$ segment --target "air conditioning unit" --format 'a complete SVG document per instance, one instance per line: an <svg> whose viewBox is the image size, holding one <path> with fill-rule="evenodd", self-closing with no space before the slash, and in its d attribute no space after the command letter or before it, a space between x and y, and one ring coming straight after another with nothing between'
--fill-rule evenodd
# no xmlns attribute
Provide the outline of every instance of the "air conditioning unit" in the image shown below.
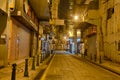
<svg viewBox="0 0 120 80"><path fill-rule="evenodd" d="M11 12L15 10L15 0L9 0L9 7Z"/></svg>

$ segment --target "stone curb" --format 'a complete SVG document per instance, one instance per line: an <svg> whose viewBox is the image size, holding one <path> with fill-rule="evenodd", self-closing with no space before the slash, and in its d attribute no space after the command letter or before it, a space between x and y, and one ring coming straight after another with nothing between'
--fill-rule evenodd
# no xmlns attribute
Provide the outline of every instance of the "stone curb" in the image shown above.
<svg viewBox="0 0 120 80"><path fill-rule="evenodd" d="M114 73L118 75L120 75L120 71L118 71L114 69L104 65L101 64L103 63L99 63L91 61L87 59L84 60L87 60L89 62L101 67Z"/></svg>

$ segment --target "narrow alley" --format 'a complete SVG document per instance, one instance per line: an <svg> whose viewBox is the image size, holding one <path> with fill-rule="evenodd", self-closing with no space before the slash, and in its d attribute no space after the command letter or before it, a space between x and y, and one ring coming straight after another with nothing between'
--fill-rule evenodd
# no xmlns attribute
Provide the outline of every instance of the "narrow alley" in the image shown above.
<svg viewBox="0 0 120 80"><path fill-rule="evenodd" d="M89 62L78 59L73 55L69 54L55 54L55 55L48 68L41 80L119 80L120 78L120 76L118 76L112 73L111 72L104 69L100 67L90 63Z"/></svg>
<svg viewBox="0 0 120 80"><path fill-rule="evenodd" d="M0 0L0 80L120 80L120 0Z"/></svg>

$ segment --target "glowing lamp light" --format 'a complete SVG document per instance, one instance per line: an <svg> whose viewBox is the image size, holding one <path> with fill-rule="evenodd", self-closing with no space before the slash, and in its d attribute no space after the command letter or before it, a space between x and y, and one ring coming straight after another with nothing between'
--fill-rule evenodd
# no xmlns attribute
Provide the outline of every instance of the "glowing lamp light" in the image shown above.
<svg viewBox="0 0 120 80"><path fill-rule="evenodd" d="M75 18L73 19L78 20L78 16L77 15L73 17Z"/></svg>
<svg viewBox="0 0 120 80"><path fill-rule="evenodd" d="M65 35L64 37L65 41L67 38Z"/></svg>
<svg viewBox="0 0 120 80"><path fill-rule="evenodd" d="M72 37L73 35L73 33L69 31L69 36Z"/></svg>
<svg viewBox="0 0 120 80"><path fill-rule="evenodd" d="M48 3L51 3L49 2L51 1L47 0Z"/></svg>

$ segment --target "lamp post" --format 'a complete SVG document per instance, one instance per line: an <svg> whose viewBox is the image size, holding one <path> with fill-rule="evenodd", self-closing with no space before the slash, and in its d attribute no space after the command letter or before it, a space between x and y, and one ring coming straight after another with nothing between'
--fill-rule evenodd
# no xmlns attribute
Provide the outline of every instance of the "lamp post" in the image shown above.
<svg viewBox="0 0 120 80"><path fill-rule="evenodd" d="M75 15L74 18L74 40L75 48L74 46L75 50L75 54L77 54L77 29L76 28L78 23L78 19L79 19L78 15Z"/></svg>

